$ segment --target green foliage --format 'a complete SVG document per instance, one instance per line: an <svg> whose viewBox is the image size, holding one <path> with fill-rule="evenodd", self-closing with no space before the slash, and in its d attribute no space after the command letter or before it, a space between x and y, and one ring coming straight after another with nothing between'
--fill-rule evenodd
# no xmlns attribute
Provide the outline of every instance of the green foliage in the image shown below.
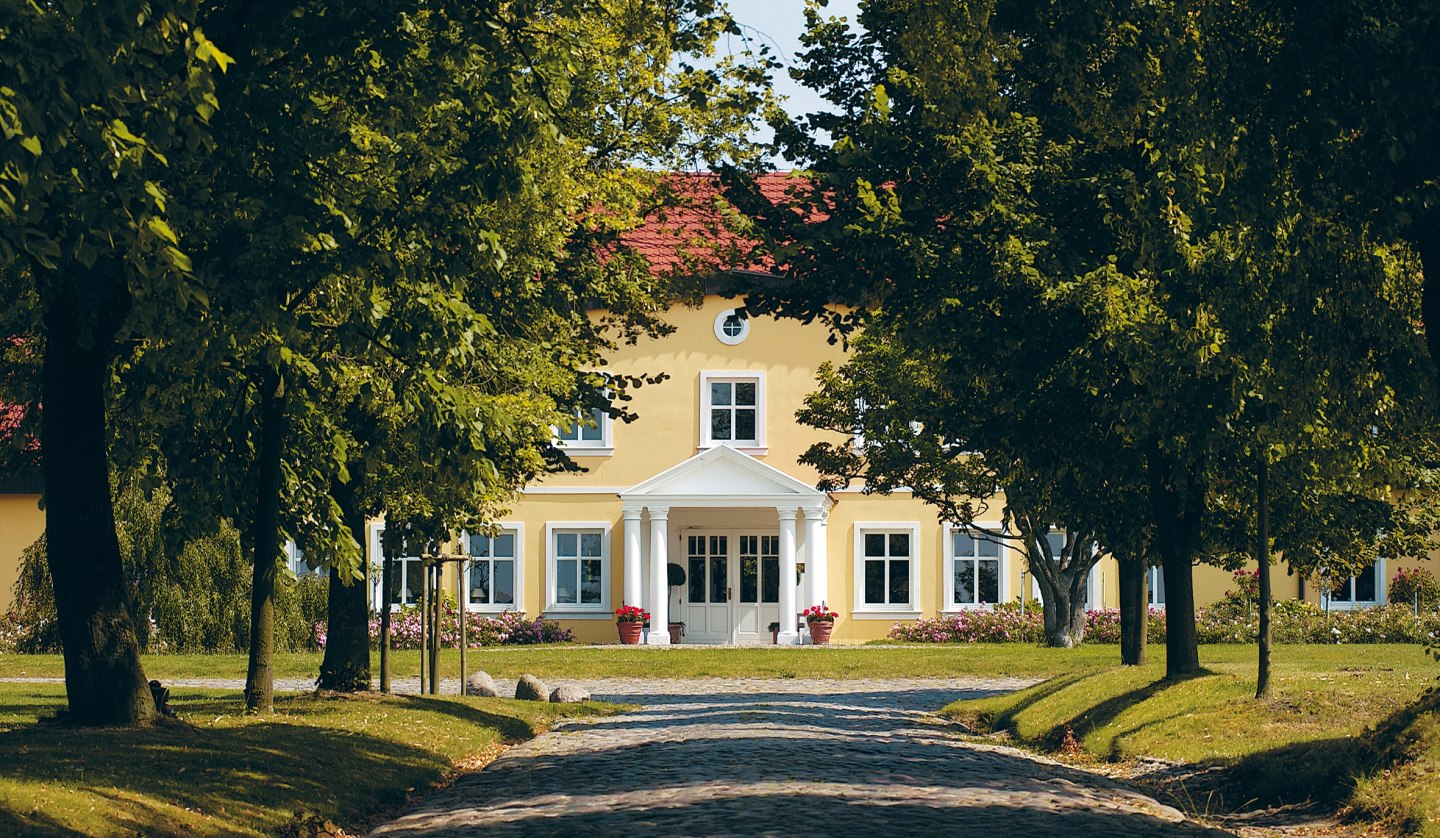
<svg viewBox="0 0 1440 838"><path fill-rule="evenodd" d="M1400 569L1390 581L1387 589L1389 601L1398 605L1410 604L1414 608L1425 610L1435 610L1440 607L1440 583L1431 572L1424 568L1418 567L1410 570Z"/></svg>
<svg viewBox="0 0 1440 838"><path fill-rule="evenodd" d="M127 579L132 580L128 605L143 649L154 652L224 652L244 650L249 640L251 567L241 551L239 536L234 527L223 521L212 534L190 540L173 553L162 536L170 496L162 490L148 500L136 483L130 482L120 487L114 500ZM33 653L59 651L59 638L44 536L22 554L14 601L0 629L0 649ZM280 585L276 599L277 647L286 651L307 651L316 649L315 625L326 617L327 583L323 577L310 575Z"/></svg>

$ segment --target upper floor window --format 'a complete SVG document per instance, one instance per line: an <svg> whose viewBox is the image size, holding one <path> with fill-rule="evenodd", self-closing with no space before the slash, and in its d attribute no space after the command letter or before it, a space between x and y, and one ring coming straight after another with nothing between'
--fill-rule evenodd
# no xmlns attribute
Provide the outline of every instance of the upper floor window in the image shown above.
<svg viewBox="0 0 1440 838"><path fill-rule="evenodd" d="M763 372L711 373L701 374L701 446L730 445L745 448L763 448L765 444L764 399L764 376Z"/></svg>
<svg viewBox="0 0 1440 838"><path fill-rule="evenodd" d="M573 456L600 455L613 453L612 432L612 421L608 412L603 408L594 408L587 411L578 411L567 424L562 424L554 429L557 445Z"/></svg>
<svg viewBox="0 0 1440 838"><path fill-rule="evenodd" d="M521 600L520 587L522 565L520 561L520 534L518 526L504 528L494 536L466 534L469 561L468 600L470 608L476 610L516 610Z"/></svg>
<svg viewBox="0 0 1440 838"><path fill-rule="evenodd" d="M731 308L723 311L717 316L714 325L715 335L720 342L727 345L737 345L745 340L750 331L750 319L739 313L737 309Z"/></svg>

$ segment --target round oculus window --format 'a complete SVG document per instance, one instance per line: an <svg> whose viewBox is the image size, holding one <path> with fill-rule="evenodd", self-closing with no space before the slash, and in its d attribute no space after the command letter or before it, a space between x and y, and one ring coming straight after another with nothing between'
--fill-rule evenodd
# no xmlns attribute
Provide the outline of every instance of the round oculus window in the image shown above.
<svg viewBox="0 0 1440 838"><path fill-rule="evenodd" d="M746 339L750 330L750 323L749 319L739 314L736 309L731 308L721 312L717 317L714 324L715 336L725 345L737 345Z"/></svg>

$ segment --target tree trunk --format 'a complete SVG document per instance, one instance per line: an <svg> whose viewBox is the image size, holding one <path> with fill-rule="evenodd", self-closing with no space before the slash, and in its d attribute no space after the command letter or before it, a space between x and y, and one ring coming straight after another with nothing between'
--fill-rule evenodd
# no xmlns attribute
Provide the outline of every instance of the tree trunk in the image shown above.
<svg viewBox="0 0 1440 838"><path fill-rule="evenodd" d="M1434 211L1422 213L1413 226L1413 240L1421 260L1423 282L1421 305L1421 318L1425 331L1426 342L1433 362L1440 367L1440 218Z"/></svg>
<svg viewBox="0 0 1440 838"><path fill-rule="evenodd" d="M246 685L244 690L246 711L252 713L271 713L273 708L274 595L280 551L279 534L279 508L281 484L281 464L285 432L285 385L283 376L277 370L267 369L262 379L261 398L261 438L257 461L257 496L252 533L253 567L251 601L251 631Z"/></svg>
<svg viewBox="0 0 1440 838"><path fill-rule="evenodd" d="M1055 648L1072 648L1080 643L1083 638L1085 623L1085 616L1083 590L1077 595L1069 573L1056 571L1049 574L1035 569L1036 559L1031 559L1032 572L1043 596L1042 609L1046 645Z"/></svg>
<svg viewBox="0 0 1440 838"><path fill-rule="evenodd" d="M46 337L42 376L41 437L46 516L47 562L52 577L62 650L70 721L83 725L129 725L150 722L156 708L141 664L135 627L126 604L126 587L110 492L105 405L113 332L94 324L88 346L82 345L79 308L71 297L52 299L45 310Z"/></svg>
<svg viewBox="0 0 1440 838"><path fill-rule="evenodd" d="M1265 455L1262 451L1258 461L1257 498L1257 535L1256 542L1259 624L1257 682L1256 699L1269 698L1272 693L1270 678L1271 670L1271 588L1268 525L1268 464Z"/></svg>
<svg viewBox="0 0 1440 838"><path fill-rule="evenodd" d="M391 632L391 591L394 575L394 561L382 550L381 594L380 615L380 645L379 654L380 676L380 689L382 693L390 693L391 687L390 654L392 641Z"/></svg>
<svg viewBox="0 0 1440 838"><path fill-rule="evenodd" d="M363 573L365 566L365 515L360 507L357 489L363 478L358 465L352 470L349 482L336 484L333 494L342 511L352 536L361 549L361 579L355 579L352 574L331 567L327 603L327 641L318 682L319 689L348 692L370 689L369 618Z"/></svg>
<svg viewBox="0 0 1440 838"><path fill-rule="evenodd" d="M1193 485L1177 486L1169 465L1158 452L1147 465L1150 476L1150 502L1156 542L1164 571L1166 611L1166 677L1171 680L1188 677L1200 673L1193 587L1193 560L1198 538L1197 529L1199 516L1203 508L1203 493Z"/></svg>
<svg viewBox="0 0 1440 838"><path fill-rule="evenodd" d="M1139 558L1118 560L1119 578L1121 651L1122 665L1145 665L1147 661L1148 635L1148 566Z"/></svg>
<svg viewBox="0 0 1440 838"><path fill-rule="evenodd" d="M431 589L433 614L429 672L430 670L430 694L438 694L439 676L438 672L440 648L443 635L443 595L441 583L442 575L442 565L437 562L433 567Z"/></svg>

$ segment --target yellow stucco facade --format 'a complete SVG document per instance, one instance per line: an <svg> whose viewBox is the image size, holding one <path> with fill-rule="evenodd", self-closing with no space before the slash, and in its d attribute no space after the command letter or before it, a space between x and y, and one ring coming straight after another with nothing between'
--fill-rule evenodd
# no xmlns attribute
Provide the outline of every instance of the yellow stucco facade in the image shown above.
<svg viewBox="0 0 1440 838"><path fill-rule="evenodd" d="M935 510L904 493L876 497L850 489L825 496L813 489L818 475L797 458L825 435L794 420L822 361L843 362L843 349L827 342L823 327L761 317L742 324L726 317L736 302L711 294L700 307L671 311L672 335L617 349L606 369L624 375L665 374L665 381L634 390L626 407L637 419L574 432L565 446L585 472L550 476L530 486L500 524L502 538L477 543L485 565L466 594L456 571L447 572L445 586L482 611L518 610L558 620L582 642L615 642L614 608L634 603L686 624L685 642L770 643L769 623L781 622L781 642L804 642L804 628L778 619L782 608L825 604L839 614L832 641L849 644L883 638L896 621L976 607L965 602L1035 597L1020 553L999 547L976 555L969 594L956 594L956 553L972 545L937 520ZM1106 557L1093 570L1086 603L1093 608L1118 608L1117 564ZM1208 605L1234 586L1229 572L1202 566L1195 569L1196 604ZM1319 600L1319 593L1279 566L1272 571L1275 596ZM653 569L672 563L684 569L686 581L659 593ZM987 558L998 568L998 580L974 583ZM378 525L372 525L371 556L379 559ZM1394 574L1398 563L1376 568L1377 581ZM793 567L796 583L785 592L785 568ZM734 439L713 439L726 430Z"/></svg>
<svg viewBox="0 0 1440 838"><path fill-rule="evenodd" d="M40 498L39 494L0 494L0 612L8 609L13 601L15 584L18 578L22 552L36 541L44 532L44 514L39 505Z"/></svg>

